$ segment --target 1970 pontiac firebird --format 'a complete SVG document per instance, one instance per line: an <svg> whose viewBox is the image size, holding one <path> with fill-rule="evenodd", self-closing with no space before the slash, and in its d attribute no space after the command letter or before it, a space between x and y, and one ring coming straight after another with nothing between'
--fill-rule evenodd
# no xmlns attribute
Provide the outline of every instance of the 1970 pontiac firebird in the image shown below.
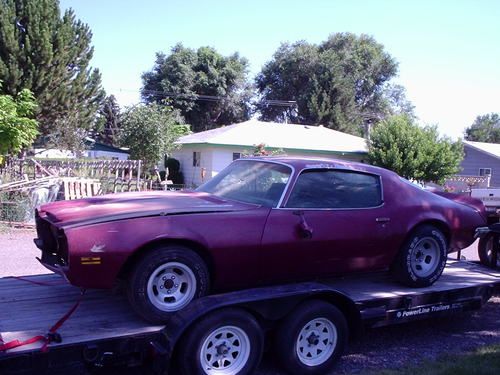
<svg viewBox="0 0 500 375"><path fill-rule="evenodd" d="M421 287L434 283L442 273L448 252L464 248L472 243L475 228L486 224L484 208L480 201L448 194L436 194L417 187L390 171L364 164L328 159L274 157L270 158L245 158L234 162L212 179L194 191L125 193L47 204L38 209L36 215L38 238L34 241L42 251L42 263L48 268L62 274L74 285L87 288L111 288L117 279L126 279L129 300L134 309L148 321L163 322L169 313L182 309L193 299L214 292L275 283L281 283L384 269L389 269L397 280L407 285Z"/></svg>

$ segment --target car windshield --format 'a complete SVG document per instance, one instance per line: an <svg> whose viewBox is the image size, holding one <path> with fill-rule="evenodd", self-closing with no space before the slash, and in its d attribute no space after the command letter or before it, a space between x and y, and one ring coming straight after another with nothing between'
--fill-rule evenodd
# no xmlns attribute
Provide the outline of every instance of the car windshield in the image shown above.
<svg viewBox="0 0 500 375"><path fill-rule="evenodd" d="M210 180L195 190L210 193L219 197L270 207L276 207L280 199L291 174L291 168L282 164L252 160L239 160L234 162Z"/></svg>

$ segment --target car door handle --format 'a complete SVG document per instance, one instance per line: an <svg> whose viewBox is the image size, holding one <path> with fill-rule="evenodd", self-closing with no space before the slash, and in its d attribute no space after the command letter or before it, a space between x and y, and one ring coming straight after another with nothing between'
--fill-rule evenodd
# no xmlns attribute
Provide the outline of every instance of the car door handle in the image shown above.
<svg viewBox="0 0 500 375"><path fill-rule="evenodd" d="M375 219L377 221L375 222L381 223L385 223L390 222L391 219L387 217L379 217Z"/></svg>

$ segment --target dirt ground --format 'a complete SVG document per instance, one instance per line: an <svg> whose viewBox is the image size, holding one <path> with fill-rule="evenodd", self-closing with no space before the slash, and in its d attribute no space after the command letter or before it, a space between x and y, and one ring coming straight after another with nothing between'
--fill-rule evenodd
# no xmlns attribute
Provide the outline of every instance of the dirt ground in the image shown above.
<svg viewBox="0 0 500 375"><path fill-rule="evenodd" d="M332 374L355 374L388 368L395 369L407 366L417 365L425 360L432 360L445 354L467 352L488 344L500 344L500 294L492 298L481 310L473 313L458 314L450 318L429 320L408 324L371 330L365 333L359 338L351 342L347 352ZM32 241L35 235L34 230L8 230L4 228L0 231L0 277L30 275L49 272L37 262L35 257L39 255L39 251L34 245ZM284 374L275 366L271 350L265 356L262 364L257 371L257 375L275 375ZM477 259L477 248L475 244L461 254L468 259L473 260Z"/></svg>

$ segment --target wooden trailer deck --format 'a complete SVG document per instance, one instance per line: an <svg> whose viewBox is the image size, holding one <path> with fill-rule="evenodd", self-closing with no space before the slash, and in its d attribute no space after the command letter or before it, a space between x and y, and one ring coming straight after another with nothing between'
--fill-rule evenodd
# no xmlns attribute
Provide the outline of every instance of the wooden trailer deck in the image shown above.
<svg viewBox="0 0 500 375"><path fill-rule="evenodd" d="M0 278L0 337L5 343L15 339L24 340L34 336L46 334L51 326L67 312L79 298L80 290L68 284L59 276L52 274L27 276L22 279L11 277ZM362 304L371 301L398 299L402 297L423 296L444 292L454 293L462 289L486 286L500 286L500 272L467 261L449 261L441 278L432 287L416 289L403 287L391 280L387 272L323 281L322 284L347 294L355 303ZM163 326L150 325L137 316L130 307L124 296L115 294L106 290L88 290L77 310L59 330L63 340L61 344L52 343L50 347L111 338L152 334L161 330ZM6 353L20 353L42 347L41 342L10 350ZM0 353L1 358L5 353Z"/></svg>

